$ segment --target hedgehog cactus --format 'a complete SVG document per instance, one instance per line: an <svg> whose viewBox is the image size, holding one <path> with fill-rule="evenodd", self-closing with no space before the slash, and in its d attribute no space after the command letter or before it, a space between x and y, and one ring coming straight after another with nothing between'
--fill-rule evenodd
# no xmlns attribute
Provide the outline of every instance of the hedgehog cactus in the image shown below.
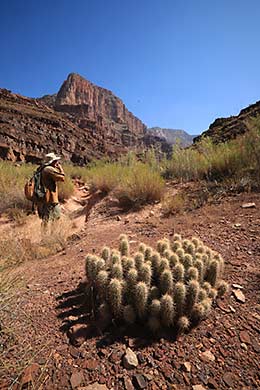
<svg viewBox="0 0 260 390"><path fill-rule="evenodd" d="M150 260L151 260L152 256L152 253L153 251L151 247L146 247L144 254L144 259L145 261Z"/></svg>
<svg viewBox="0 0 260 390"><path fill-rule="evenodd" d="M145 313L146 313L148 297L148 290L147 285L143 282L138 282L135 288L135 306L139 315L141 318L144 317Z"/></svg>
<svg viewBox="0 0 260 390"><path fill-rule="evenodd" d="M186 295L186 288L185 284L181 282L177 282L174 289L174 295L173 293L174 301L176 306L176 310L179 316L180 315L183 313L185 307Z"/></svg>
<svg viewBox="0 0 260 390"><path fill-rule="evenodd" d="M160 278L160 289L162 293L163 294L167 293L171 293L173 289L173 278L171 270L167 269L166 269L161 273Z"/></svg>
<svg viewBox="0 0 260 390"><path fill-rule="evenodd" d="M215 287L216 284L219 276L220 270L219 262L216 260L212 260L209 264L206 276L206 280L211 284L211 286Z"/></svg>
<svg viewBox="0 0 260 390"><path fill-rule="evenodd" d="M186 275L186 279L189 280L199 280L199 274L198 269L194 267L190 267L187 271Z"/></svg>
<svg viewBox="0 0 260 390"><path fill-rule="evenodd" d="M136 313L132 305L128 305L123 308L123 317L126 323L129 324L134 324L136 320Z"/></svg>
<svg viewBox="0 0 260 390"><path fill-rule="evenodd" d="M118 279L114 278L115 279L111 279L110 283L108 285L108 298L112 311L115 316L116 317L120 317L122 306L122 287L121 283Z"/></svg>
<svg viewBox="0 0 260 390"><path fill-rule="evenodd" d="M90 286L93 292L94 308L103 324L110 324L113 318L124 322L129 325L137 323L144 324L154 333L158 332L162 327L176 327L177 331L184 332L190 329L191 323L203 320L210 312L215 297L224 295L228 290L228 284L222 279L224 270L224 261L221 255L207 247L198 239L193 236L191 240L183 239L180 235L175 234L172 242L165 238L157 242L157 248L153 249L142 242L134 256L130 258L130 245L126 235L120 235L119 251L106 247L102 249L100 257L89 253L86 258L85 268L88 290Z"/></svg>
<svg viewBox="0 0 260 390"><path fill-rule="evenodd" d="M128 256L129 254L129 243L127 239L122 239L120 242L119 249L122 256Z"/></svg>
<svg viewBox="0 0 260 390"><path fill-rule="evenodd" d="M148 320L148 326L152 333L156 333L161 327L161 325L160 320L156 317L150 316Z"/></svg>
<svg viewBox="0 0 260 390"><path fill-rule="evenodd" d="M134 257L135 265L138 270L143 266L144 262L144 257L143 253L139 252L137 253L136 253Z"/></svg>
<svg viewBox="0 0 260 390"><path fill-rule="evenodd" d="M159 317L161 309L161 303L159 299L153 299L151 303L149 308L150 314L154 317Z"/></svg>
<svg viewBox="0 0 260 390"><path fill-rule="evenodd" d="M121 280L123 277L123 269L121 265L120 264L116 264L112 266L111 271L111 278L115 278Z"/></svg>
<svg viewBox="0 0 260 390"><path fill-rule="evenodd" d="M151 266L149 264L145 263L139 270L138 274L140 281L144 281L149 288L151 283L152 273Z"/></svg>
<svg viewBox="0 0 260 390"><path fill-rule="evenodd" d="M166 294L164 295L163 295L160 301L161 305L161 313L162 323L166 326L171 326L173 323L175 314L173 298L172 297L170 294Z"/></svg>
<svg viewBox="0 0 260 390"><path fill-rule="evenodd" d="M107 262L109 260L110 256L110 248L108 247L104 247L102 250L101 254L101 258L105 260Z"/></svg>
<svg viewBox="0 0 260 390"><path fill-rule="evenodd" d="M181 281L185 280L184 279L185 270L183 264L179 263L177 263L175 267L173 269L173 273L174 279L177 281L175 282Z"/></svg>
<svg viewBox="0 0 260 390"><path fill-rule="evenodd" d="M187 291L186 308L188 313L190 313L193 307L196 303L198 299L198 295L200 290L200 286L198 281L194 280L189 281L187 287Z"/></svg>
<svg viewBox="0 0 260 390"><path fill-rule="evenodd" d="M142 253L143 254L145 254L146 249L146 245L144 243L140 243L139 248L138 246L138 251Z"/></svg>

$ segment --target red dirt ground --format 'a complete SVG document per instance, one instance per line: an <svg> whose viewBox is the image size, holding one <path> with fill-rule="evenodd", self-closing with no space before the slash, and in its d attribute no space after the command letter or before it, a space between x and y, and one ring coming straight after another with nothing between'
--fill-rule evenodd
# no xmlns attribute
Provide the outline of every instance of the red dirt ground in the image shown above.
<svg viewBox="0 0 260 390"><path fill-rule="evenodd" d="M219 204L207 205L182 215L162 218L160 214L160 205L150 206L139 212L121 213L111 199L104 199L94 207L85 226L64 251L47 259L22 263L14 273L23 277L23 283L9 308L5 310L5 316L11 325L10 336L0 343L0 353L4 356L5 366L1 372L0 389L72 389L100 390L162 389L189 390L216 389L250 390L260 388L260 364L259 360L260 344L260 302L259 297L260 283L260 194L240 194L224 198ZM83 288L84 278L84 258L89 251L99 253L104 244L114 247L118 247L118 236L125 232L133 243L141 241L154 246L158 239L179 233L186 238L196 235L206 244L223 255L226 263L226 279L232 288L225 298L216 302L210 316L197 327L174 341L164 337L154 340L125 333L122 328L103 334L98 330L89 334L85 343L79 334L73 346L67 334L82 327L86 320ZM127 371L122 364L122 357L128 345L137 355L139 363L136 368ZM235 299L232 283L240 284L246 300L243 304ZM242 208L241 204L255 202L256 208ZM210 351L213 355L205 356L204 351Z"/></svg>

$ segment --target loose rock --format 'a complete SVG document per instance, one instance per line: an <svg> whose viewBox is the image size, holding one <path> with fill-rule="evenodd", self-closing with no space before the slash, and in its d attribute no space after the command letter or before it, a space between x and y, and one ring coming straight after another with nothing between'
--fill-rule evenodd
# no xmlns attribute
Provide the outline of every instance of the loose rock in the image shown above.
<svg viewBox="0 0 260 390"><path fill-rule="evenodd" d="M134 381L137 386L138 389L143 389L147 387L147 383L143 375L139 374L138 374L134 376Z"/></svg>
<svg viewBox="0 0 260 390"><path fill-rule="evenodd" d="M129 348L127 348L126 352L123 358L123 364L126 369L130 369L134 368L138 366L138 360L136 354Z"/></svg>
<svg viewBox="0 0 260 390"><path fill-rule="evenodd" d="M74 372L71 376L70 380L71 386L73 389L78 387L80 386L84 379L83 374L80 372Z"/></svg>
<svg viewBox="0 0 260 390"><path fill-rule="evenodd" d="M183 366L183 367L186 372L190 372L191 370L191 363L189 362L184 362L182 366Z"/></svg>
<svg viewBox="0 0 260 390"><path fill-rule="evenodd" d="M239 335L240 339L242 343L250 344L251 343L250 336L247 331L241 331Z"/></svg>
<svg viewBox="0 0 260 390"><path fill-rule="evenodd" d="M215 356L211 353L212 352L208 350L204 352L202 352L200 353L200 357L202 361L213 361L211 362L215 361Z"/></svg>
<svg viewBox="0 0 260 390"><path fill-rule="evenodd" d="M237 289L232 291L234 292L233 293L237 301L242 302L240 303L245 303L246 298L245 297L245 296L242 291L241 291Z"/></svg>
<svg viewBox="0 0 260 390"><path fill-rule="evenodd" d="M256 208L256 204L253 202L249 203L245 203L244 205L243 203L241 207L244 208Z"/></svg>

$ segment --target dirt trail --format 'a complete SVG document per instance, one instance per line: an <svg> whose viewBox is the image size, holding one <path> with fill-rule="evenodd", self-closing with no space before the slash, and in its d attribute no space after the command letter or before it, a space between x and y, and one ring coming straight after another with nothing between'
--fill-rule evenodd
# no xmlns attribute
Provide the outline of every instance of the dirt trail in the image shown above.
<svg viewBox="0 0 260 390"><path fill-rule="evenodd" d="M243 194L226 198L219 204L208 205L185 214L167 218L161 218L160 205L148 206L139 212L122 213L113 199L108 197L95 204L85 224L85 217L87 193L79 189L75 196L64 205L64 211L72 215L76 233L64 251L44 260L25 262L16 271L23 279L23 285L12 308L10 315L15 342L9 351L7 344L5 359L8 364L2 375L2 388L18 389L22 386L37 389L99 389L98 387L83 387L97 382L101 385L100 389L126 390L143 388L148 389L173 389L177 390L230 389L252 390L260 388L260 364L258 356L260 349L260 306L259 293L260 271L259 267L260 255L260 194ZM208 245L222 254L226 262L226 279L230 284L235 283L242 285L246 303L237 302L231 290L225 299L217 302L209 318L188 334L182 336L175 342L163 338L153 342L127 334L120 329L108 334L93 333L85 343L77 346L71 344L67 335L86 321L84 294L82 288L84 281L84 259L88 252L99 252L104 245L118 247L118 236L122 233L127 233L134 247L141 240L153 246L162 236L171 237L176 231L186 237L197 236ZM138 356L138 367L127 371L122 364L122 356L127 346L131 347ZM241 204L255 201L256 208L242 209Z"/></svg>

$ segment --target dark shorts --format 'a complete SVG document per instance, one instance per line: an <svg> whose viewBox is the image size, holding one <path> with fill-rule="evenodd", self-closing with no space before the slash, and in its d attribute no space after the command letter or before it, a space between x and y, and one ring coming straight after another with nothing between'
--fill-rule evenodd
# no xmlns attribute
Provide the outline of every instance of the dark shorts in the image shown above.
<svg viewBox="0 0 260 390"><path fill-rule="evenodd" d="M45 221L51 221L59 219L61 215L61 211L60 206L57 202L57 204L46 204L42 203L44 204L40 204L37 206L38 212L38 214L41 219Z"/></svg>

